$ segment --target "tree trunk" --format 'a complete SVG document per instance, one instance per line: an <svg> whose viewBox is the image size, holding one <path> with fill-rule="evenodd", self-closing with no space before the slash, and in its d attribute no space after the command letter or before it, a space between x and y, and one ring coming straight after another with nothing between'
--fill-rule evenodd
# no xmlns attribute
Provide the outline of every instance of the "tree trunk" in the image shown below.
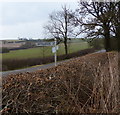
<svg viewBox="0 0 120 115"><path fill-rule="evenodd" d="M65 6L65 16L64 14L65 18L64 16L65 22L65 34L64 39L65 51L66 57L68 53L67 44L67 38L68 26L68 16L67 11Z"/></svg>
<svg viewBox="0 0 120 115"><path fill-rule="evenodd" d="M118 49L117 49L120 53L120 27L119 25L116 29L116 32L117 44ZM120 24L119 22L118 24Z"/></svg>
<svg viewBox="0 0 120 115"><path fill-rule="evenodd" d="M67 41L67 37L64 41L65 51L66 56L68 53Z"/></svg>
<svg viewBox="0 0 120 115"><path fill-rule="evenodd" d="M118 9L119 7L118 12L118 24L117 33L118 45L118 50L120 53L120 0L118 3Z"/></svg>
<svg viewBox="0 0 120 115"><path fill-rule="evenodd" d="M105 24L104 25L104 31L105 43L105 48L106 52L111 51L111 49L110 36L109 25Z"/></svg>
<svg viewBox="0 0 120 115"><path fill-rule="evenodd" d="M105 35L105 48L106 52L111 51L110 38L108 35Z"/></svg>

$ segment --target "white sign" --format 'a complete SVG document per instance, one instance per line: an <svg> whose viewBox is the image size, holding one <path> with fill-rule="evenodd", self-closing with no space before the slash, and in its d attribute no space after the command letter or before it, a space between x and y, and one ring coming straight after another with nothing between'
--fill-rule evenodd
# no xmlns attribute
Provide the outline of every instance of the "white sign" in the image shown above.
<svg viewBox="0 0 120 115"><path fill-rule="evenodd" d="M52 53L54 53L59 49L58 44L56 47L52 47Z"/></svg>
<svg viewBox="0 0 120 115"><path fill-rule="evenodd" d="M52 53L55 53L56 52L56 48L54 47L52 47Z"/></svg>
<svg viewBox="0 0 120 115"><path fill-rule="evenodd" d="M57 51L59 48L57 44L56 49Z"/></svg>

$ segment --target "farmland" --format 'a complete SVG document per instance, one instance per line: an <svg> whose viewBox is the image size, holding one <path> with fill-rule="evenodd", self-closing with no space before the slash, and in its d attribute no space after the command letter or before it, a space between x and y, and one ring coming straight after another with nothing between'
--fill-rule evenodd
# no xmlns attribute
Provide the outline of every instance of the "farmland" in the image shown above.
<svg viewBox="0 0 120 115"><path fill-rule="evenodd" d="M63 113L61 114L68 113L78 113L76 114L85 113L119 113L119 106L120 108L119 97L120 91L118 71L118 53L116 52L109 52L107 53L91 54L81 57L76 58L55 67L43 70L39 70L35 72L32 72L22 73L14 75L10 75L5 79L3 79L3 103L4 107L9 103L9 106L7 106L7 110L5 107L2 111L6 110L7 113L8 109L10 113L25 113L29 114L36 113L42 114Z"/></svg>
<svg viewBox="0 0 120 115"><path fill-rule="evenodd" d="M11 59L3 60L2 63L2 71L5 71L17 69L29 67L31 66L45 64L50 63L54 61L54 56L50 56L50 57L41 58L37 58L23 59ZM85 55L91 53L95 52L95 49L93 48L89 48L87 49L81 50L77 52L71 53L66 56L65 54L57 56L57 61L68 59L77 57Z"/></svg>
<svg viewBox="0 0 120 115"><path fill-rule="evenodd" d="M2 55L3 60L10 59L21 59L36 58L42 58L54 55L51 50L53 48L49 46L47 47L40 47L28 49L20 50L11 51L8 53L0 54L0 58L1 56ZM76 43L69 43L68 46L68 53L70 53L77 52L77 51L89 48L89 46L87 42L80 42ZM64 45L62 44L60 44L59 47L59 49L57 53L59 55L61 55L65 53L64 49Z"/></svg>

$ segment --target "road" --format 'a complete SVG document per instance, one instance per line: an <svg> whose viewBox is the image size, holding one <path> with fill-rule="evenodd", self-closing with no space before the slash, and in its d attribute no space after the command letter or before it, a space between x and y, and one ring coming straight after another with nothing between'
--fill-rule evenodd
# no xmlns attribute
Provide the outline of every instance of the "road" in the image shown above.
<svg viewBox="0 0 120 115"><path fill-rule="evenodd" d="M103 49L101 50L100 50L96 52L93 53L98 53L107 52L105 51L107 50Z"/></svg>
<svg viewBox="0 0 120 115"><path fill-rule="evenodd" d="M52 67L56 66L55 65L55 63L49 63L51 64L40 65L36 66L23 69L14 70L10 71L0 72L0 75L2 75L2 77L6 76L10 74L14 74L28 72L32 72L42 69L46 69ZM57 62L57 65L61 64L59 63L63 63L69 60L65 60L63 61Z"/></svg>
<svg viewBox="0 0 120 115"><path fill-rule="evenodd" d="M32 72L42 69L46 69L52 67L56 66L55 65L55 63L49 63L51 64L40 65L28 68L16 70L8 71L4 72L0 72L0 76L1 74L3 78L4 77L10 74L14 74L28 72ZM63 63L70 60L68 59L69 60L65 60L58 62L57 63L58 66L60 63ZM99 51L93 53L98 53L105 52L105 50L101 50Z"/></svg>

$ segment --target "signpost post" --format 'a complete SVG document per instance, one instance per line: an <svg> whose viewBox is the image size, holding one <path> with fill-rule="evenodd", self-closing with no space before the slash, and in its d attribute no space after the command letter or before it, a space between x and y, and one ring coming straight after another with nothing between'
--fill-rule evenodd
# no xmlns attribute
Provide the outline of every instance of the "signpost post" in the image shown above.
<svg viewBox="0 0 120 115"><path fill-rule="evenodd" d="M57 66L57 53L56 42L57 42L55 37L55 54L54 52L55 58L55 66Z"/></svg>
<svg viewBox="0 0 120 115"><path fill-rule="evenodd" d="M54 47L52 47L52 51L54 54L55 66L57 66L57 51L59 47L58 47L56 38L53 40L55 40L54 45Z"/></svg>

